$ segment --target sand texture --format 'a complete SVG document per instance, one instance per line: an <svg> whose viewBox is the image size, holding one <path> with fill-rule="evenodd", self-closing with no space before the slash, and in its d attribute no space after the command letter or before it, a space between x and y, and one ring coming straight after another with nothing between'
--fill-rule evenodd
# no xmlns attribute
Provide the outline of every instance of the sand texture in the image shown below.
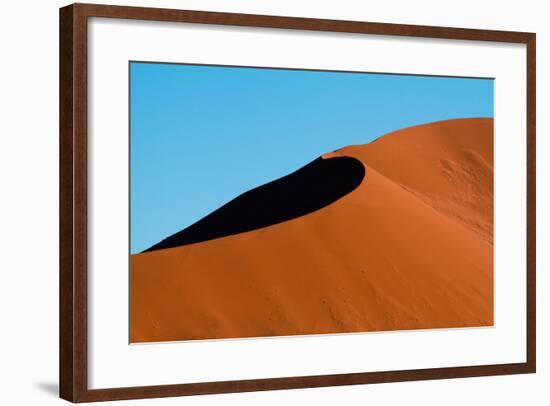
<svg viewBox="0 0 550 406"><path fill-rule="evenodd" d="M358 159L365 166L365 175L357 188L327 206L287 221L249 231L191 244L131 255L130 334L131 342L141 342L397 330L485 326L493 325L493 119L457 119L408 128L388 134L369 144L351 146L326 154L321 158L350 157Z"/></svg>

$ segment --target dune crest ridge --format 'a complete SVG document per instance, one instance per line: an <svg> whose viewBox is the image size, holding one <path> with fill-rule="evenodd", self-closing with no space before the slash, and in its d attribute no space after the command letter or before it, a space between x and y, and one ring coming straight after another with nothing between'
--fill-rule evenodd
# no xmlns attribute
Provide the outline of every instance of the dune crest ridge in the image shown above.
<svg viewBox="0 0 550 406"><path fill-rule="evenodd" d="M302 216L263 228L189 245L131 255L130 336L132 342L164 341L440 328L489 326L493 324L493 119L476 118L443 121L403 129L386 135L369 144L345 147L322 157L352 157L362 162L367 170L361 184L347 195L327 206Z"/></svg>

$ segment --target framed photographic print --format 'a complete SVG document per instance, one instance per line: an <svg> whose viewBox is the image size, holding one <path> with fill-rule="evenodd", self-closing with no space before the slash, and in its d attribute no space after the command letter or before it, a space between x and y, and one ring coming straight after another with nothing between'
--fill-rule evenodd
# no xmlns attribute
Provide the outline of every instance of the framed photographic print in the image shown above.
<svg viewBox="0 0 550 406"><path fill-rule="evenodd" d="M527 33L84 4L75 4L60 9L60 397L74 402L95 401L436 379L535 372L535 34Z"/></svg>

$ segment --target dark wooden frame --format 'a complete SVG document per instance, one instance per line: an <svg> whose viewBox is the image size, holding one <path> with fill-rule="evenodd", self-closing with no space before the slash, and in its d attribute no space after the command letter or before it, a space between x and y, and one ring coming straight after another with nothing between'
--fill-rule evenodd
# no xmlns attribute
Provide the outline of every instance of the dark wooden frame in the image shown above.
<svg viewBox="0 0 550 406"><path fill-rule="evenodd" d="M511 374L534 373L536 369L536 233L535 183L536 71L536 35L532 33L344 21L256 15L83 4L75 4L60 9L60 297L60 397L73 402L83 402L283 389L469 377ZM87 134L87 23L89 17L97 17L259 27L450 39L518 43L527 45L527 98L526 102L527 120L527 264L527 296L526 363L521 363L344 374L217 382L101 389L89 389L87 382Z"/></svg>

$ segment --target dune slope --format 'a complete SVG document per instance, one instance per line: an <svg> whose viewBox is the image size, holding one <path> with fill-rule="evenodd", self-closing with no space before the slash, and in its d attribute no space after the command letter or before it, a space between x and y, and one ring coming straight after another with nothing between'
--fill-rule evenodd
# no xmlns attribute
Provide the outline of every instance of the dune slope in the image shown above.
<svg viewBox="0 0 550 406"><path fill-rule="evenodd" d="M223 237L273 225L299 217L327 206L351 192L361 184L365 174L365 168L362 162L354 157L339 156L328 159L320 157L294 172L288 175L243 193L195 223L155 244L144 252L177 247Z"/></svg>
<svg viewBox="0 0 550 406"><path fill-rule="evenodd" d="M434 123L405 129L388 134L369 144L349 147L324 155L324 159L339 156L355 157L365 165L365 177L357 188L332 204L300 217L259 229L193 244L131 255L130 338L134 342L374 331L432 328L487 326L493 324L493 128L492 119L461 119Z"/></svg>

